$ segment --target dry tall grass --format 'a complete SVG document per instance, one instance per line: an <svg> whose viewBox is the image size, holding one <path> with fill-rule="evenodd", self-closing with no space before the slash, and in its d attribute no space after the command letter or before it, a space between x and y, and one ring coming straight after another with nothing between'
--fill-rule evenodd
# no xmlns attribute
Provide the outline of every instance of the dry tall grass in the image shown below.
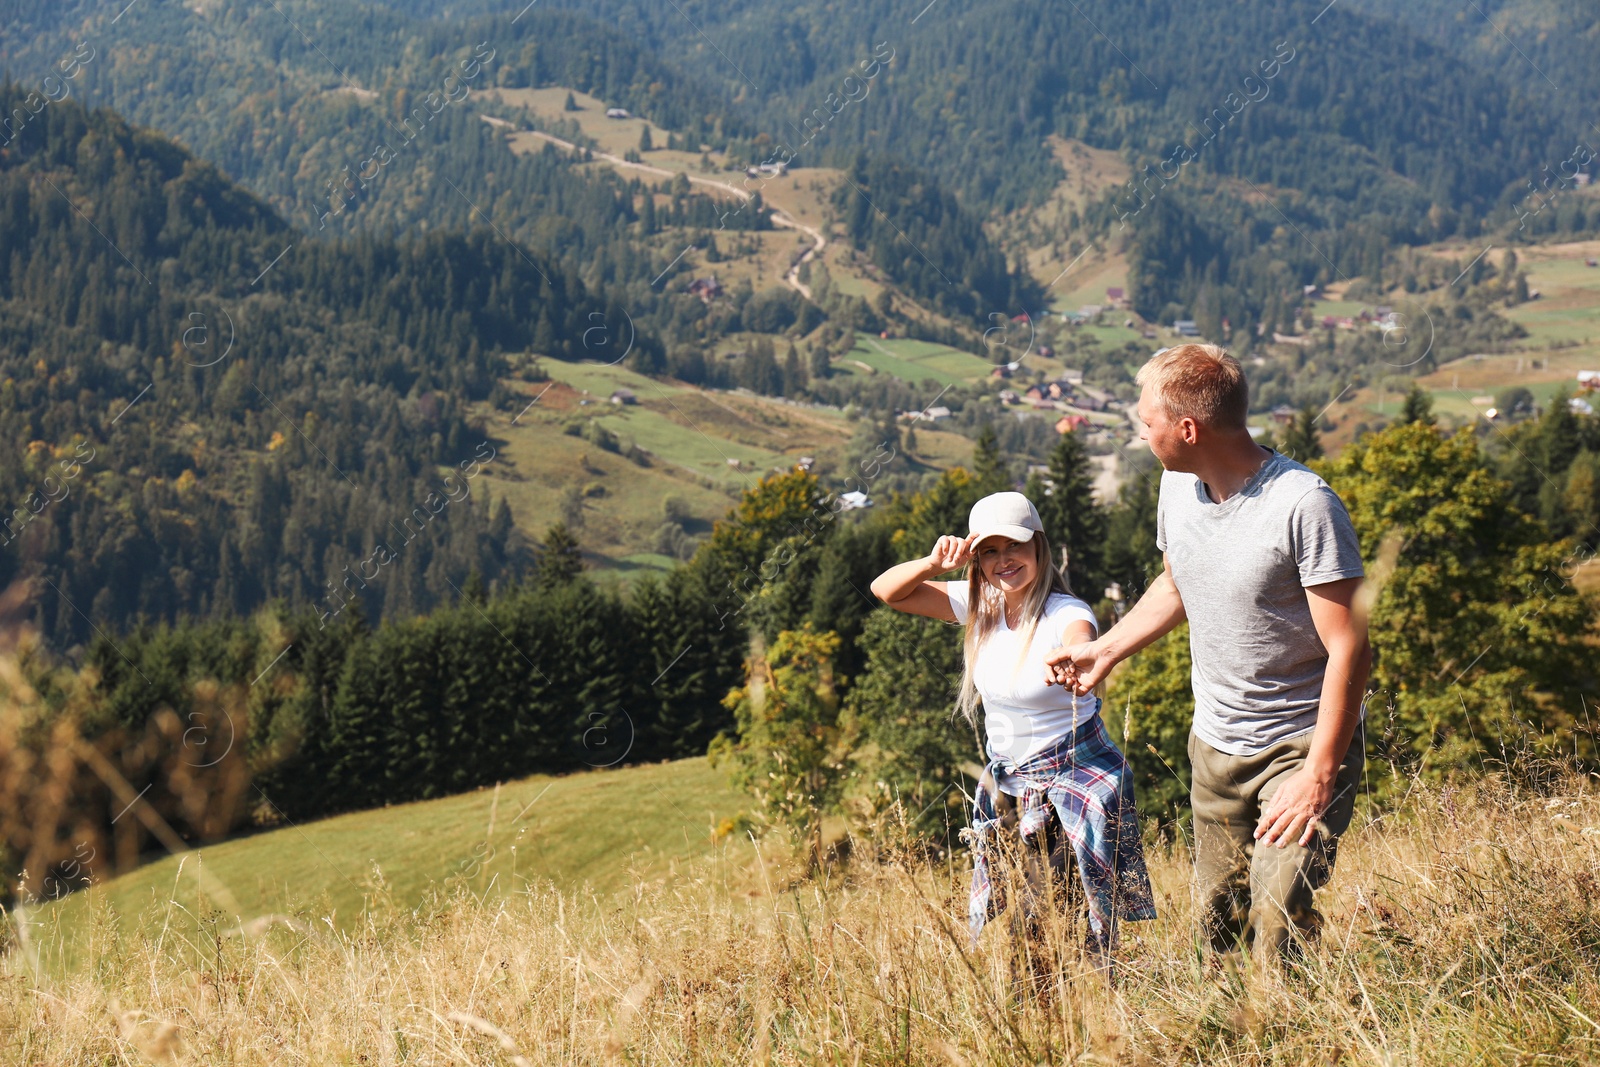
<svg viewBox="0 0 1600 1067"><path fill-rule="evenodd" d="M1163 918L1126 929L1115 986L1061 951L1043 994L1014 989L1002 936L969 953L962 924L965 879L961 870L858 855L847 870L750 896L726 891L726 869L608 901L536 890L483 901L461 891L414 912L387 905L380 890L362 931L345 936L315 915L258 919L239 929L221 915L197 916L193 875L131 935L103 914L90 934L85 966L68 977L39 976L14 941L0 973L0 1059L9 1064L339 1064L710 1063L989 1064L1048 1063L1361 1064L1596 1063L1600 1057L1600 800L1591 783L1575 779L1556 795L1532 795L1489 780L1467 789L1416 789L1400 807L1351 831L1322 905L1329 919L1323 942L1295 977L1272 981L1210 965L1195 946L1183 851L1153 859ZM730 864L758 854L747 842L729 854Z"/></svg>

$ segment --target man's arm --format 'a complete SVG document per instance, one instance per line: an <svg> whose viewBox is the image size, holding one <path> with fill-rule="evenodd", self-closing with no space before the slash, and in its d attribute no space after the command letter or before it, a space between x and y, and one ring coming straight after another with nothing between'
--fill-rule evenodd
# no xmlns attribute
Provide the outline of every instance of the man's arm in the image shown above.
<svg viewBox="0 0 1600 1067"><path fill-rule="evenodd" d="M1310 844L1318 820L1334 799L1333 788L1338 771L1358 725L1372 659L1365 616L1356 608L1355 599L1363 580L1356 577L1305 588L1315 629L1329 655L1310 750L1303 768L1282 783L1263 814L1254 835L1258 840L1281 848L1297 838L1302 846Z"/></svg>
<svg viewBox="0 0 1600 1067"><path fill-rule="evenodd" d="M1186 619L1186 612L1172 574L1170 562L1164 555L1164 570L1129 612L1104 635L1095 641L1061 647L1047 654L1046 661L1051 670L1050 682L1074 686L1079 693L1086 693L1098 685L1118 662L1141 650L1170 631Z"/></svg>

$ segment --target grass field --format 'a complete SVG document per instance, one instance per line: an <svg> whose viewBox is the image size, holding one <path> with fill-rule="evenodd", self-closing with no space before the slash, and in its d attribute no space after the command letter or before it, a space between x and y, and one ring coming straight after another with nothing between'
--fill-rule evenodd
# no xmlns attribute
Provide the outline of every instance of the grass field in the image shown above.
<svg viewBox="0 0 1600 1067"><path fill-rule="evenodd" d="M1069 255L1060 261L1045 262L1033 270L1034 277L1049 288L1047 292L1051 309L1062 313L1074 311L1085 305L1106 305L1108 288L1127 288L1127 265L1125 256L1091 251L1075 262Z"/></svg>
<svg viewBox="0 0 1600 1067"><path fill-rule="evenodd" d="M619 156L639 146L643 129L648 126L654 144L664 147L667 143L668 130L643 118L609 119L605 114L610 104L580 91L570 91L580 110L569 112L563 108L569 89L558 87L512 89L499 87L480 91L474 95L485 96L505 104L524 108L540 116L575 121L586 136L594 139L602 150ZM698 154L674 152L671 157L692 161L698 158Z"/></svg>
<svg viewBox="0 0 1600 1067"><path fill-rule="evenodd" d="M235 839L160 860L31 913L33 939L46 963L64 963L81 945L83 931L107 915L132 928L143 914L177 902L176 933L193 935L189 922L206 912L220 912L231 927L263 915L285 914L354 930L377 898L406 911L420 906L432 890L457 888L506 895L543 882L605 894L671 875L715 855L714 828L750 806L750 798L730 791L726 777L702 758L559 777L537 776L457 796L343 815Z"/></svg>
<svg viewBox="0 0 1600 1067"><path fill-rule="evenodd" d="M929 378L946 385L986 378L995 367L992 362L979 356L935 343L908 339L881 339L865 333L858 333L855 347L843 358L865 364L877 372L887 374L909 382L920 382Z"/></svg>
<svg viewBox="0 0 1600 1067"><path fill-rule="evenodd" d="M574 486L584 493L579 538L592 564L607 566L627 558L630 568L666 559L654 555L656 530L667 520L663 505L669 496L678 499L705 530L734 506L738 495L771 469L791 467L805 450L836 450L849 433L841 416L791 417L791 410L773 402L707 394L686 386L653 382L616 367L552 364L552 382L522 385L538 402L526 410L488 414L490 430L503 444L495 463L484 469L489 492L506 497L526 533L537 538L561 513L563 498ZM621 440L651 453L645 466L563 431L568 422L594 420ZM606 400L619 384L636 390L640 403L623 407Z"/></svg>
<svg viewBox="0 0 1600 1067"><path fill-rule="evenodd" d="M1531 334L1526 344L1530 348L1544 348L1557 343L1589 344L1591 360L1596 347L1600 347L1600 268L1586 267L1585 260L1600 258L1600 243L1592 241L1542 246L1519 250L1521 265L1528 273L1529 288L1540 292L1540 298L1507 311L1507 317L1520 324Z"/></svg>
<svg viewBox="0 0 1600 1067"><path fill-rule="evenodd" d="M1515 1064L1588 1065L1600 1059L1600 804L1592 782L1570 780L1533 792L1485 779L1439 787L1399 782L1397 808L1362 812L1342 842L1331 886L1318 895L1324 934L1291 976L1211 961L1198 943L1185 846L1150 851L1158 919L1124 927L1114 983L1082 954L1082 930L1056 917L1026 954L998 920L973 948L965 935L966 860L919 858L886 838L858 840L850 860L812 880L798 875L780 842L730 839L714 862L628 882L616 896L532 885L505 893L458 892L413 910L378 892L360 921L322 922L322 912L234 936L230 920L189 922L195 891L173 871L139 895L151 905L128 925L101 909L84 928L80 962L69 974L33 968L26 952L13 948L0 963L0 1063L8 1064L610 1064L937 1065L1064 1064L1415 1067ZM648 843L658 858L685 825L691 842L718 804L686 796L683 815L652 812L636 775L694 784L678 764L578 778L595 786L562 832L614 870ZM474 793L451 823L413 824L392 808L367 837L327 843L357 856L373 850L375 836L459 834L431 863L461 862L486 835L491 797ZM503 790L496 839L551 819L560 781L518 822ZM239 843L264 881L280 881L280 859L259 838ZM527 782L519 806L538 797Z"/></svg>

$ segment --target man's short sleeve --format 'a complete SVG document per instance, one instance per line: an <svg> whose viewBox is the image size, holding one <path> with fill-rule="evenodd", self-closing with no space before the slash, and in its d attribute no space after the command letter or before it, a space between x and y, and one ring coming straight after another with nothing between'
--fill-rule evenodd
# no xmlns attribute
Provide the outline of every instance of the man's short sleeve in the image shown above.
<svg viewBox="0 0 1600 1067"><path fill-rule="evenodd" d="M1163 473L1159 483L1156 516L1156 543L1158 550L1165 554L1167 550L1167 542L1165 529L1168 500L1168 480Z"/></svg>
<svg viewBox="0 0 1600 1067"><path fill-rule="evenodd" d="M1291 517L1291 544L1303 588L1364 575L1358 539L1349 515L1342 502L1329 486L1323 484L1307 492L1296 505Z"/></svg>

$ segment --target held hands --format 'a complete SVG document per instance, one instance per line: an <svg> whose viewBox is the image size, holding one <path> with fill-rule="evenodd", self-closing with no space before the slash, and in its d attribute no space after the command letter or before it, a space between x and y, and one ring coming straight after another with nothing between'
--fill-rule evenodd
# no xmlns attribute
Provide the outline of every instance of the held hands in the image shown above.
<svg viewBox="0 0 1600 1067"><path fill-rule="evenodd" d="M1103 680L1117 661L1113 652L1096 641L1092 641L1055 649L1045 656L1047 668L1046 684L1055 684L1072 690L1079 695L1086 695Z"/></svg>
<svg viewBox="0 0 1600 1067"><path fill-rule="evenodd" d="M938 568L936 573L941 574L958 569L971 561L972 555L972 537L961 538L949 534L940 537L927 558L929 564Z"/></svg>

